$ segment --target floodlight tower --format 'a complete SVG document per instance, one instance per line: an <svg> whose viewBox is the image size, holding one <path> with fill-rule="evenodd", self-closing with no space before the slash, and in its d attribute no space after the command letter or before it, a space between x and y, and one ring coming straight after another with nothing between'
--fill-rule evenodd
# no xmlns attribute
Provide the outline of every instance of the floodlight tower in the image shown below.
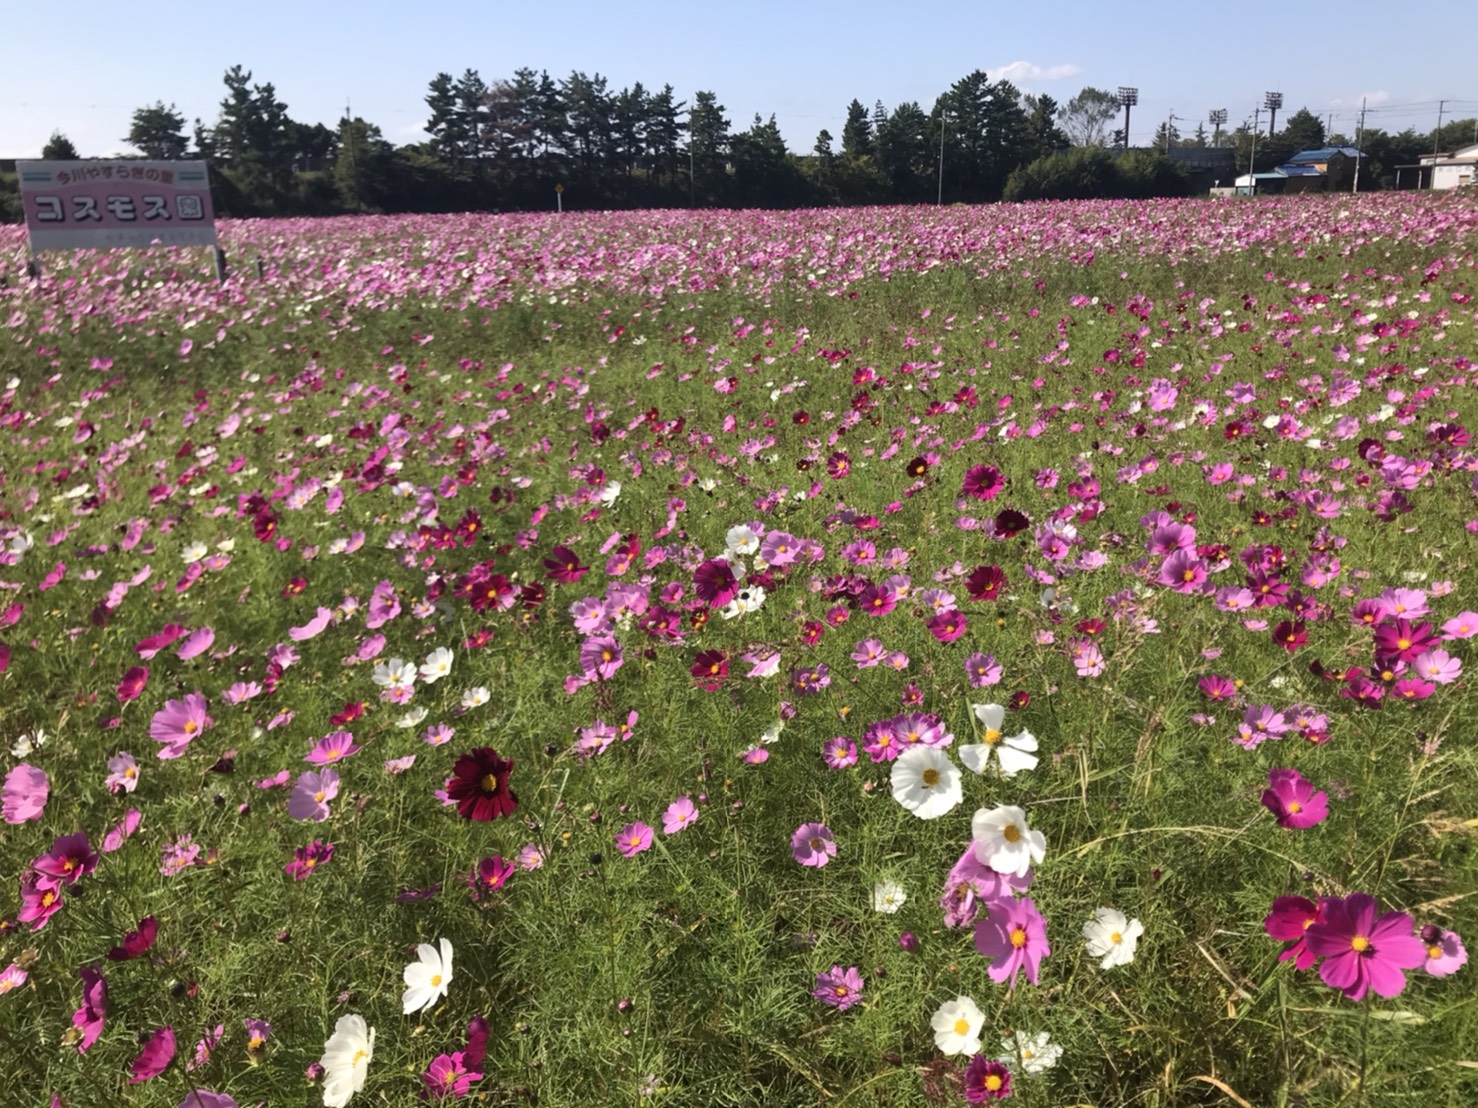
<svg viewBox="0 0 1478 1108"><path fill-rule="evenodd" d="M1211 110L1209 114L1208 121L1212 123L1215 129L1213 142L1213 146L1220 147L1220 135L1221 127L1227 122L1228 116L1228 111L1224 108Z"/></svg>
<svg viewBox="0 0 1478 1108"><path fill-rule="evenodd" d="M1132 107L1138 103L1138 89L1134 87L1128 87L1120 86L1117 91L1118 102L1125 110L1124 137L1123 149L1127 152L1129 145L1129 129Z"/></svg>
<svg viewBox="0 0 1478 1108"><path fill-rule="evenodd" d="M1275 132L1276 113L1283 105L1283 93L1275 91L1265 92L1265 100L1264 107L1270 112L1270 124L1269 137L1271 138Z"/></svg>

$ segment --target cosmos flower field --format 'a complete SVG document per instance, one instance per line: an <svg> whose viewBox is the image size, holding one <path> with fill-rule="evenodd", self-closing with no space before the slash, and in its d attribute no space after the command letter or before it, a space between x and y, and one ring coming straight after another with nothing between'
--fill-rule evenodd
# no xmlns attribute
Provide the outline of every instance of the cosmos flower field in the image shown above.
<svg viewBox="0 0 1478 1108"><path fill-rule="evenodd" d="M1478 1091L1478 1006L1465 946L1478 919L1478 709L1468 687L1478 629L1478 206L1457 196L1402 195L834 211L422 217L221 223L233 276L219 286L199 252L46 255L40 282L23 278L23 232L0 227L0 627L0 1103L71 1105L688 1105L1470 1105Z"/></svg>

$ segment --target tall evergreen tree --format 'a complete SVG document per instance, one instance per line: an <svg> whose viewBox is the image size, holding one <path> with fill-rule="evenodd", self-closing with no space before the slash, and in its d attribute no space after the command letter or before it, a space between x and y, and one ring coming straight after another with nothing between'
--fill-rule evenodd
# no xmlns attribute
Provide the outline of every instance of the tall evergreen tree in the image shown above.
<svg viewBox="0 0 1478 1108"><path fill-rule="evenodd" d="M693 179L690 183L698 202L709 202L725 190L721 187L726 179L726 161L730 142L729 121L724 115L724 107L718 103L716 95L708 91L699 91L690 110L688 123L691 171Z"/></svg>
<svg viewBox="0 0 1478 1108"><path fill-rule="evenodd" d="M188 148L188 140L183 133L185 118L172 104L167 107L160 101L152 105L139 108L134 112L129 133L123 140L141 151L148 159L162 160L183 158Z"/></svg>
<svg viewBox="0 0 1478 1108"><path fill-rule="evenodd" d="M59 130L54 130L41 152L41 160L65 161L79 160L78 152L69 138Z"/></svg>
<svg viewBox="0 0 1478 1108"><path fill-rule="evenodd" d="M872 157L874 150L874 138L872 124L868 113L859 100L855 99L848 105L847 115L842 134L842 152L844 156L855 160Z"/></svg>
<svg viewBox="0 0 1478 1108"><path fill-rule="evenodd" d="M1283 139L1295 154L1300 151L1324 148L1326 141L1326 128L1322 119L1308 111L1307 107L1302 107L1287 117L1282 130L1277 137Z"/></svg>

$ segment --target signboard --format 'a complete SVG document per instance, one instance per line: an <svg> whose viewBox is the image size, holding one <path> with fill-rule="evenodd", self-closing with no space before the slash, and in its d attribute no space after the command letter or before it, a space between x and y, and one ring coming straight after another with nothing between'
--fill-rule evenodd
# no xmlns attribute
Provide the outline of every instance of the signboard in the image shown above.
<svg viewBox="0 0 1478 1108"><path fill-rule="evenodd" d="M16 165L31 251L168 245L217 246L206 163L202 161L92 160L84 161L20 161Z"/></svg>

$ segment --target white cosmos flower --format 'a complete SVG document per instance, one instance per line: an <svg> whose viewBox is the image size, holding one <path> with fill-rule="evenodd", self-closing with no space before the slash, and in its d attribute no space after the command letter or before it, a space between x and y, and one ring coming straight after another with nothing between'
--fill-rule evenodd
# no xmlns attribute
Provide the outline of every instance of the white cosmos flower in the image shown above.
<svg viewBox="0 0 1478 1108"><path fill-rule="evenodd" d="M765 728L760 737L760 743L767 746L772 745L778 741L785 726L785 720L779 719L774 722Z"/></svg>
<svg viewBox="0 0 1478 1108"><path fill-rule="evenodd" d="M943 750L922 745L913 745L894 761L890 778L894 799L921 819L931 820L946 814L962 800L963 792L960 774Z"/></svg>
<svg viewBox="0 0 1478 1108"><path fill-rule="evenodd" d="M1084 925L1083 932L1086 942L1086 950L1090 957L1102 958L1101 967L1106 969L1133 962L1138 939L1143 933L1143 926L1140 920L1127 918L1123 913L1111 908L1100 908L1095 911L1093 918Z"/></svg>
<svg viewBox="0 0 1478 1108"><path fill-rule="evenodd" d="M1029 1074L1040 1074L1055 1065L1063 1054L1063 1047L1050 1041L1050 1035L1045 1031L1029 1037L1025 1032L1019 1030L1001 1040L1005 1052L997 1060L1011 1066L1019 1066L1022 1071Z"/></svg>
<svg viewBox="0 0 1478 1108"><path fill-rule="evenodd" d="M981 725L981 743L964 745L960 748L961 761L970 769L978 774L984 774L991 761L993 752L1002 777L1010 778L1021 772L1035 769L1039 760L1034 752L1038 749L1037 739L1025 730L1014 736L1004 736L1002 728L1006 709L994 704L974 704L971 709Z"/></svg>
<svg viewBox="0 0 1478 1108"><path fill-rule="evenodd" d="M931 1018L937 1048L946 1055L973 1054L979 1052L981 1045L980 1035L984 1024L984 1014L969 996L957 996L955 1000L944 1002Z"/></svg>
<svg viewBox="0 0 1478 1108"><path fill-rule="evenodd" d="M738 525L729 529L726 534L726 545L728 549L742 556L749 556L757 553L760 545L760 540L757 534L749 527L745 525Z"/></svg>
<svg viewBox="0 0 1478 1108"><path fill-rule="evenodd" d="M732 619L738 616L759 610L763 605L766 597L766 593L762 586L746 585L739 588L730 604L721 610L720 614L725 619Z"/></svg>
<svg viewBox="0 0 1478 1108"><path fill-rule="evenodd" d="M210 552L205 543L197 540L186 545L181 553L182 561L187 565L193 564L204 558Z"/></svg>
<svg viewBox="0 0 1478 1108"><path fill-rule="evenodd" d="M1007 805L990 810L980 809L975 813L972 823L973 844L977 860L998 873L1024 877L1033 864L1041 862L1045 855L1046 843L1044 833L1028 828L1023 808Z"/></svg>
<svg viewBox="0 0 1478 1108"><path fill-rule="evenodd" d="M875 886L873 894L873 904L875 911L885 914L895 914L907 899L907 895L902 886L890 880L884 880L878 882Z"/></svg>
<svg viewBox="0 0 1478 1108"><path fill-rule="evenodd" d="M367 1027L365 1019L358 1015L346 1015L339 1018L334 1033L327 1042L320 1063L325 1071L323 1090L325 1108L344 1108L355 1093L362 1091L367 1073L367 1066L372 1059L375 1039L375 1029Z"/></svg>
<svg viewBox="0 0 1478 1108"><path fill-rule="evenodd" d="M419 669L420 679L427 684L432 684L448 675L453 661L453 653L448 647L438 647L430 653Z"/></svg>
<svg viewBox="0 0 1478 1108"><path fill-rule="evenodd" d="M371 676L375 684L392 689L412 687L416 679L416 668L413 663L397 658L392 658L387 661L377 664Z"/></svg>
<svg viewBox="0 0 1478 1108"><path fill-rule="evenodd" d="M490 698L490 692L486 687L478 686L464 691L461 701L461 705L464 710L469 710L487 703Z"/></svg>
<svg viewBox="0 0 1478 1108"><path fill-rule="evenodd" d="M417 949L418 961L409 964L404 968L403 979L407 987L403 995L403 1010L406 1015L421 1011L432 1006L445 996L453 977L453 948L450 940L442 937L439 941L440 951L429 944L420 944Z"/></svg>
<svg viewBox="0 0 1478 1108"><path fill-rule="evenodd" d="M425 706L416 706L411 708L395 721L395 727L403 729L408 729L416 727L428 716L429 712Z"/></svg>
<svg viewBox="0 0 1478 1108"><path fill-rule="evenodd" d="M605 485L598 497L600 503L608 507L614 505L622 490L622 485L620 481L612 480Z"/></svg>

